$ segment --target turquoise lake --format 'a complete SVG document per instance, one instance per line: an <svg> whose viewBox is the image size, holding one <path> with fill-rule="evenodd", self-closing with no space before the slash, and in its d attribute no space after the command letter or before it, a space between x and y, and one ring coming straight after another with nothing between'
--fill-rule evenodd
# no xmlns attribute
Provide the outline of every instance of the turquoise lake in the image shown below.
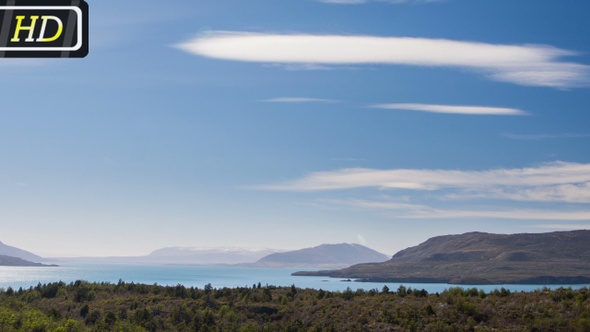
<svg viewBox="0 0 590 332"><path fill-rule="evenodd" d="M353 290L361 288L367 290L375 288L381 290L385 284L392 290L396 289L402 284L398 283L371 283L347 281L322 277L295 277L290 274L302 268L264 268L233 266L182 266L160 265L70 264L57 267L0 267L0 288L27 288L42 283L61 281L68 283L78 280L84 280L92 282L105 282L116 283L120 280L138 283L166 285L174 285L181 284L187 287L195 287L202 288L209 283L215 288L232 287L251 287L259 282L263 285L288 286L294 285L301 288L322 289L332 291L343 291L349 287ZM566 287L571 287L575 289L590 286L586 285L461 285L460 287L467 288L476 287L488 292L503 287L512 291L531 291L545 287L551 288ZM430 293L441 292L446 289L458 286L447 284L403 283L404 286L416 289L425 289Z"/></svg>

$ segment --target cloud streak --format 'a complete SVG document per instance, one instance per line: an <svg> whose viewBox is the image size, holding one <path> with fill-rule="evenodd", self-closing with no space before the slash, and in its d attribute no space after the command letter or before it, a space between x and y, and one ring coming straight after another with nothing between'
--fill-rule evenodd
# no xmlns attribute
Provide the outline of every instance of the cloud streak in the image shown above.
<svg viewBox="0 0 590 332"><path fill-rule="evenodd" d="M394 103L392 104L380 104L371 106L369 107L374 108L400 110L405 110L425 112L435 113L450 114L475 115L527 115L528 113L519 109L481 106L468 106L446 105L426 104L404 103Z"/></svg>
<svg viewBox="0 0 590 332"><path fill-rule="evenodd" d="M278 64L290 66L297 65L357 65L372 64L459 68L472 70L480 73L492 80L522 85L561 88L589 86L590 66L559 60L564 57L578 55L575 52L544 45L507 45L439 39L350 35L275 34L223 31L214 31L207 34L175 45L180 49L195 55L223 60Z"/></svg>
<svg viewBox="0 0 590 332"><path fill-rule="evenodd" d="M590 229L590 224L544 224L542 225L536 225L532 227L537 228L548 229L557 230L575 230Z"/></svg>
<svg viewBox="0 0 590 332"><path fill-rule="evenodd" d="M265 190L310 192L314 191L345 190L361 188L394 189L421 191L435 191L444 190L454 194L445 194L447 198L454 199L484 198L522 201L590 203L590 164L559 162L541 164L536 167L509 169L496 169L481 171L427 169L400 169L384 170L360 168L351 168L332 171L312 173L302 178L278 184L262 186L257 188Z"/></svg>
<svg viewBox="0 0 590 332"><path fill-rule="evenodd" d="M395 213L395 218L408 219L472 219L476 218L491 219L535 220L550 220L583 221L590 220L590 211L583 210L573 211L527 209L491 210L472 210L450 209L439 209L430 207L425 205L409 204L393 202L360 200L332 200L331 203L348 206L372 210L390 211Z"/></svg>

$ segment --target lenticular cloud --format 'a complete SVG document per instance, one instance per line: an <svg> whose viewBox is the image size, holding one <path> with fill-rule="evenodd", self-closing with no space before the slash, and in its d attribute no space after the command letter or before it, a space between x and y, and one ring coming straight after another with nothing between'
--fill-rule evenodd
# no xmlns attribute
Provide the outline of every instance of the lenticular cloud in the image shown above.
<svg viewBox="0 0 590 332"><path fill-rule="evenodd" d="M405 110L427 112L435 113L452 114L477 115L526 115L527 113L521 110L512 108L489 107L485 106L471 106L449 105L424 104L404 103L402 104L398 103L392 104L383 104L371 106L373 108L400 110Z"/></svg>
<svg viewBox="0 0 590 332"><path fill-rule="evenodd" d="M290 191L311 191L344 190L359 188L399 189L421 191L452 191L457 194L446 197L463 198L487 198L523 201L590 203L590 164L586 164L563 162L544 163L536 167L513 169L496 169L480 171L425 169L392 169L387 170L359 168L354 168L312 173L302 178L279 184L258 187L265 190Z"/></svg>
<svg viewBox="0 0 590 332"><path fill-rule="evenodd" d="M177 44L178 48L196 55L218 59L236 61L285 64L348 65L375 64L465 68L474 70L493 80L522 85L563 88L585 86L589 84L590 66L576 63L560 61L563 57L577 55L573 52L549 46L537 45L507 45L437 39L394 37L294 34L271 34L217 31Z"/></svg>

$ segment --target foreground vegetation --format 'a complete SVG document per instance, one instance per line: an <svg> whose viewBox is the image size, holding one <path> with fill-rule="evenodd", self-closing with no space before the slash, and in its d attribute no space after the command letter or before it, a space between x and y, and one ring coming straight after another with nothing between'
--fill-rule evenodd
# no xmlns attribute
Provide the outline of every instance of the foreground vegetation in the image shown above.
<svg viewBox="0 0 590 332"><path fill-rule="evenodd" d="M188 288L181 285L170 287L119 282L119 284L77 282L69 284L54 283L16 290L10 288L0 291L0 332L17 331L54 331L58 332L89 331L493 331L590 331L590 292L586 288L578 290L563 289L513 293L503 289L488 293L475 289L452 288L439 294L429 294L425 291L408 289L402 286L396 290L382 289L335 292L316 290L256 285L251 287L214 289L208 284L204 289Z"/></svg>

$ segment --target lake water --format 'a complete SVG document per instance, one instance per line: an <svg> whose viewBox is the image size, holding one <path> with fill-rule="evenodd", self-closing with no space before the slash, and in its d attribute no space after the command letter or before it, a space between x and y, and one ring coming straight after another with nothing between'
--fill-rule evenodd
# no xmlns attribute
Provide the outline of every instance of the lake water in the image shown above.
<svg viewBox="0 0 590 332"><path fill-rule="evenodd" d="M230 287L251 287L259 282L263 285L288 286L294 285L301 288L322 289L332 291L342 291L349 287L353 290L361 288L367 290L375 288L381 290L385 284L392 290L396 290L401 284L397 283L378 283L350 282L322 277L295 277L290 274L303 269L287 268L263 268L232 266L179 266L157 265L127 265L68 264L57 267L0 267L0 288L11 287L15 289L35 286L39 283L47 283L61 281L68 283L78 280L117 283L120 279L126 282L131 282L148 284L171 285L181 284L187 287L195 287L202 288L209 283L215 288ZM512 291L531 291L545 287L551 288L566 287L571 287L575 289L583 287L590 287L590 285L461 285L460 287L467 288L476 287L487 292L503 287ZM404 286L414 289L424 289L431 293L439 292L458 285L441 284L403 283Z"/></svg>

